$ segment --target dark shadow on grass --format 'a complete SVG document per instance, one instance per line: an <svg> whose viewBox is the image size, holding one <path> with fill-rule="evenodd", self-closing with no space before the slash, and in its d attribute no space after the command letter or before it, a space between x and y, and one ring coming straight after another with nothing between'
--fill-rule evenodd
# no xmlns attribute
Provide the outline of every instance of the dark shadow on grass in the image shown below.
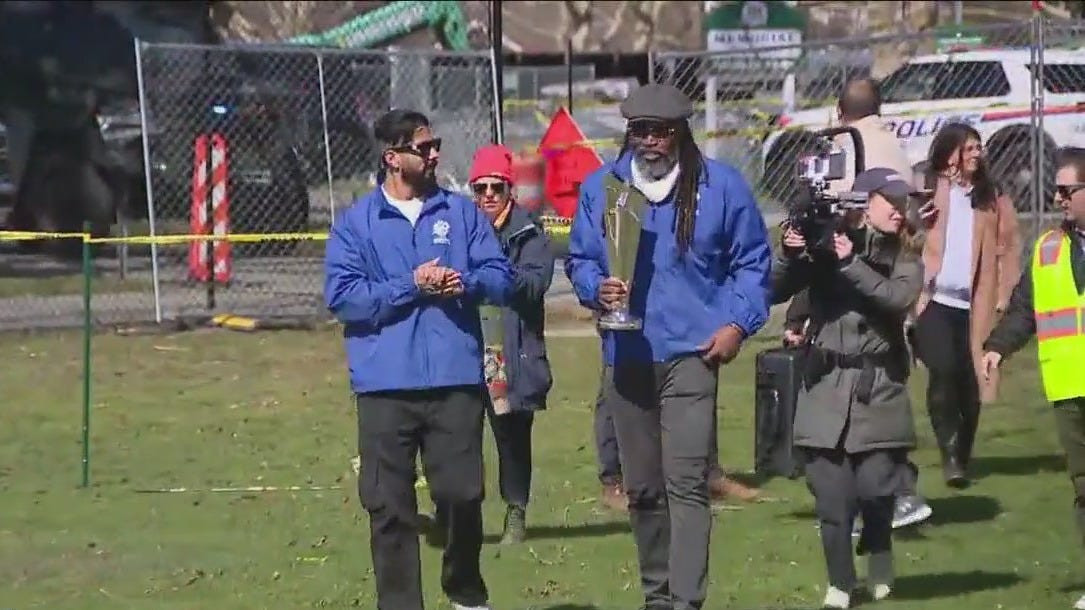
<svg viewBox="0 0 1085 610"><path fill-rule="evenodd" d="M528 526L526 542L545 539L574 538L597 537L628 533L631 529L627 521L615 521L609 522L569 526ZM484 544L493 544L500 541L501 534L489 534L484 537Z"/></svg>
<svg viewBox="0 0 1085 610"><path fill-rule="evenodd" d="M817 518L813 508L807 508L803 509L798 509L784 514L785 517L805 521L814 522Z"/></svg>
<svg viewBox="0 0 1085 610"><path fill-rule="evenodd" d="M1085 591L1085 581L1077 581L1061 586L1058 590L1059 592L1064 593L1075 593L1079 594Z"/></svg>
<svg viewBox="0 0 1085 610"><path fill-rule="evenodd" d="M893 598L903 600L926 600L940 598L951 598L956 596L989 590L1007 588L1018 584L1026 580L1016 574L1007 572L970 571L972 572L946 572L912 575L898 577L893 588Z"/></svg>
<svg viewBox="0 0 1085 610"><path fill-rule="evenodd" d="M969 475L975 479L981 479L992 475L1025 476L1042 473L1061 472L1065 470L1065 457L1060 454L1044 454L1028 456L978 456L973 459L969 467Z"/></svg>
<svg viewBox="0 0 1085 610"><path fill-rule="evenodd" d="M927 524L935 526L984 522L992 520L1002 513L1001 503L995 498L987 496L969 495L955 495L938 498L932 498L928 500L933 512Z"/></svg>

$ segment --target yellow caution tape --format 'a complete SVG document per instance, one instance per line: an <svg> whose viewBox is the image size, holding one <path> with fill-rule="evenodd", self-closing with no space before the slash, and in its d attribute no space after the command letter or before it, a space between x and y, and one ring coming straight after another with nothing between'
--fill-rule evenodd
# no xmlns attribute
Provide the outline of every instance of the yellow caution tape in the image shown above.
<svg viewBox="0 0 1085 610"><path fill-rule="evenodd" d="M228 314L220 314L213 317L211 321L215 325L232 330L249 331L257 330L258 322L256 319Z"/></svg>
<svg viewBox="0 0 1085 610"><path fill-rule="evenodd" d="M102 244L112 243L119 244L185 244L195 242L222 241L234 243L241 242L249 243L273 241L323 241L328 239L329 233L283 233L237 234L211 235L193 234L149 236L111 237L96 238L88 236L86 242Z"/></svg>
<svg viewBox="0 0 1085 610"><path fill-rule="evenodd" d="M0 241L28 241L50 239L77 239L84 240L90 234L78 233L40 232L16 231L0 231Z"/></svg>
<svg viewBox="0 0 1085 610"><path fill-rule="evenodd" d="M88 233L69 233L14 231L0 231L0 242L9 241L25 241L63 239L76 239L89 244L149 244L171 245L215 241L237 243L256 243L274 241L326 241L330 235L325 232L295 233L274 233L207 235L193 234L115 237L96 237ZM546 217L541 220L547 233L567 232L565 227L572 221L558 217Z"/></svg>

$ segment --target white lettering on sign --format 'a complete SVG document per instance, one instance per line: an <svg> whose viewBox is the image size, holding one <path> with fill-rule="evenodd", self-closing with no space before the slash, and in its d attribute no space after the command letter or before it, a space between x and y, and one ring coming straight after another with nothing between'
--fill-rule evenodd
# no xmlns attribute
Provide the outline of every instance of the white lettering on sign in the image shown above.
<svg viewBox="0 0 1085 610"><path fill-rule="evenodd" d="M760 57L779 59L796 59L801 56L802 32L796 29L715 29L708 32L707 47L709 51L726 52L756 51L765 48L787 46L792 48L777 49L767 52L758 53Z"/></svg>

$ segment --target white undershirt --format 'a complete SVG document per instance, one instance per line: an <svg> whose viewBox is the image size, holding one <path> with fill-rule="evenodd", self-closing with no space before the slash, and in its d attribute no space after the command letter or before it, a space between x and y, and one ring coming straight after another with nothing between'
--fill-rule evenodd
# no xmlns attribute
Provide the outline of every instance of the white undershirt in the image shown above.
<svg viewBox="0 0 1085 610"><path fill-rule="evenodd" d="M941 268L935 279L935 289L932 300L947 306L965 310L970 309L972 274L971 258L973 234L973 212L971 198L971 187L966 188L955 184L950 190L945 245Z"/></svg>
<svg viewBox="0 0 1085 610"><path fill-rule="evenodd" d="M423 200L417 197L407 200L399 199L395 198L382 186L383 193L388 203L401 212L409 221L414 227L420 214L423 204Z"/></svg>

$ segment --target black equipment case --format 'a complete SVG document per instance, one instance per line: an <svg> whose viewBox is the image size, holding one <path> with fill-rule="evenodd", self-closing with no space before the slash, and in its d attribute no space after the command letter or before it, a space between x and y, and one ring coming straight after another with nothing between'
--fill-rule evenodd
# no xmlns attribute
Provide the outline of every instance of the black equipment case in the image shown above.
<svg viewBox="0 0 1085 610"><path fill-rule="evenodd" d="M776 475L794 479L803 475L803 461L801 452L793 447L793 423L796 410L797 397L802 381L802 348L787 348L781 347L764 350L756 355L755 390L755 471L758 476L766 479Z"/></svg>

